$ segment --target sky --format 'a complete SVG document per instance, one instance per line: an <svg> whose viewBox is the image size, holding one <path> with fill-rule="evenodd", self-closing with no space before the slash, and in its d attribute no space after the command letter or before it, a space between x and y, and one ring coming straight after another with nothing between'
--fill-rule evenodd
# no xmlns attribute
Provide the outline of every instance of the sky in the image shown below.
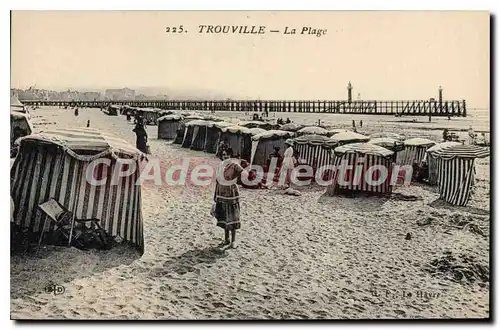
<svg viewBox="0 0 500 330"><path fill-rule="evenodd" d="M380 100L437 98L438 86L442 86L444 99L465 99L471 107L489 107L490 88L490 18L488 12L338 12L331 11L283 12L253 11L246 12L88 11L13 11L11 23L11 88L20 88L33 86L50 89L86 88L95 89L127 87L131 88L152 87L169 90L211 90L236 98L263 99L347 99L347 81L352 83L354 100L360 92L361 99ZM199 34L198 29L201 24L265 26L266 33L262 35L238 34ZM299 34L303 27L328 30L322 37ZM188 32L178 33L166 33L166 27L180 26ZM296 30L297 34L283 35L285 27ZM281 30L270 34L269 30Z"/></svg>

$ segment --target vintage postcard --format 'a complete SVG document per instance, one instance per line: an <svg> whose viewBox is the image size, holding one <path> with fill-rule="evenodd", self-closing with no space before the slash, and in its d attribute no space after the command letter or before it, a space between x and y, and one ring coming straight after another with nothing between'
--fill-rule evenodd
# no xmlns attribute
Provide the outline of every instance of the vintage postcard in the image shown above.
<svg viewBox="0 0 500 330"><path fill-rule="evenodd" d="M490 13L483 11L367 12L305 11L11 11L11 145L10 190L11 220L10 309L13 320L155 320L474 319L490 319Z"/></svg>

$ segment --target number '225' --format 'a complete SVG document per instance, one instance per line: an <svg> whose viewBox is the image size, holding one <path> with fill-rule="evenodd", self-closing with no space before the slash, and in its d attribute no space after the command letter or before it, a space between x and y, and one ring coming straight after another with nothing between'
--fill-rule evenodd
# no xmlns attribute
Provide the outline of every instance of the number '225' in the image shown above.
<svg viewBox="0 0 500 330"><path fill-rule="evenodd" d="M183 25L178 26L180 27L166 27L166 28L165 32L168 33L180 33L184 32L184 28Z"/></svg>

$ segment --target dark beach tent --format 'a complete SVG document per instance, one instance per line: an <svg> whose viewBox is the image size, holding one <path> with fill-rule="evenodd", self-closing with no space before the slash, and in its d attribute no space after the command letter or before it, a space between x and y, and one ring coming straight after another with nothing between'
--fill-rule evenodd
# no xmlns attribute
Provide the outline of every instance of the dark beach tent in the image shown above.
<svg viewBox="0 0 500 330"><path fill-rule="evenodd" d="M461 144L442 149L437 152L437 157L440 161L438 171L440 198L441 199L453 205L466 206L471 196L472 187L475 179L475 167L474 160L477 158L483 158L488 157L490 153L488 148L471 145L461 145Z"/></svg>
<svg viewBox="0 0 500 330"><path fill-rule="evenodd" d="M283 155L285 148L285 141L288 139L293 137L294 133L292 132L277 130L271 130L252 136L251 160L251 164L256 165L265 165L270 154L274 152L274 147L280 147L280 154Z"/></svg>
<svg viewBox="0 0 500 330"><path fill-rule="evenodd" d="M333 175L328 179L333 181L326 191L327 195L332 195L357 192L362 192L377 195L384 195L392 193L392 176L393 152L385 148L368 143L352 143L335 148L333 164L338 170L332 172ZM352 170L341 171L343 162L347 166L352 166ZM361 170L359 171L360 175L354 175L357 171L358 165ZM367 178L372 181L367 183ZM344 178L340 177L344 173ZM382 168L386 170L379 170Z"/></svg>
<svg viewBox="0 0 500 330"><path fill-rule="evenodd" d="M191 120L191 121L185 123L184 135L183 140L181 146L184 148L191 148L191 147L193 140L193 136L195 128L199 125L202 125L207 121L203 120Z"/></svg>
<svg viewBox="0 0 500 330"><path fill-rule="evenodd" d="M345 131L347 132L340 132L331 136L331 140L332 139L337 141L339 145L342 145L352 143L362 143L367 142L371 139L369 137L355 132L349 131Z"/></svg>
<svg viewBox="0 0 500 330"><path fill-rule="evenodd" d="M20 112L11 112L10 116L11 126L10 132L11 142L11 147L13 146L16 139L32 134L34 130L31 122L28 115Z"/></svg>
<svg viewBox="0 0 500 330"><path fill-rule="evenodd" d="M180 122L175 140L174 139L173 144L182 144L182 143L184 139L185 131L185 124L193 120L200 120L203 118L200 116L196 116L192 115L194 116L189 116L183 117Z"/></svg>
<svg viewBox="0 0 500 330"><path fill-rule="evenodd" d="M30 232L40 233L47 217L37 209L39 205L53 198L74 214L77 219L95 218L100 220L101 227L110 235L132 243L144 250L141 204L141 185L136 184L140 173L139 163L143 156L141 152L125 141L109 134L104 134L96 129L62 129L30 135L20 139L20 151L11 170L11 195L16 206L14 220L17 225ZM128 176L114 178L113 174L116 169L118 159L128 159L136 165L135 172ZM87 171L92 161L105 158L110 161L110 166L103 164L96 166L92 176L97 180L103 180L101 185L90 183ZM47 220L45 231L51 232L55 230L53 222Z"/></svg>
<svg viewBox="0 0 500 330"><path fill-rule="evenodd" d="M213 121L209 121L205 120L203 121L197 121L197 122L193 124L193 133L192 140L190 148L194 150L204 150L206 142L207 134L207 129L208 127L213 125L214 123Z"/></svg>
<svg viewBox="0 0 500 330"><path fill-rule="evenodd" d="M301 129L304 128L304 125L299 124L295 123L289 123L287 124L281 125L279 128L279 130L285 131L296 132Z"/></svg>
<svg viewBox="0 0 500 330"><path fill-rule="evenodd" d="M158 139L163 139L172 140L176 138L178 129L181 124L182 116L174 114L171 114L158 118Z"/></svg>
<svg viewBox="0 0 500 330"><path fill-rule="evenodd" d="M396 153L397 152L404 150L405 148L404 142L398 139L390 138L389 137L385 138L379 137L381 138L371 138L369 141L370 144L372 144L380 146L390 150Z"/></svg>
<svg viewBox="0 0 500 330"><path fill-rule="evenodd" d="M121 106L117 105L111 105L104 109L104 113L105 113L110 116L117 116L120 112L121 110Z"/></svg>
<svg viewBox="0 0 500 330"><path fill-rule="evenodd" d="M428 149L427 150L423 160L427 161L428 167L428 183L431 185L438 185L439 181L439 172L438 170L442 161L438 156L439 152L447 148L458 145L462 144L458 142L454 142L450 141L451 142L445 142L439 143Z"/></svg>
<svg viewBox="0 0 500 330"><path fill-rule="evenodd" d="M312 135L310 134L319 135L324 135L324 136L328 135L328 131L324 128L317 126L307 126L297 131L297 136L306 135Z"/></svg>
<svg viewBox="0 0 500 330"><path fill-rule="evenodd" d="M298 151L300 159L302 159L309 165L316 169L326 165L331 165L333 158L333 152L334 148L338 146L338 142L327 137L322 135L316 135L305 135L298 137L294 139L295 143L295 149Z"/></svg>
<svg viewBox="0 0 500 330"><path fill-rule="evenodd" d="M225 127L234 126L234 123L232 123L224 121L218 121L220 122L215 122L214 121L212 125L207 126L207 129L206 133L207 135L205 141L204 151L208 153L216 153L218 148L219 140L221 133L221 129Z"/></svg>
<svg viewBox="0 0 500 330"><path fill-rule="evenodd" d="M159 109L151 108L139 108L135 111L138 112L142 115L144 119L144 123L148 125L156 125L159 117Z"/></svg>
<svg viewBox="0 0 500 330"><path fill-rule="evenodd" d="M404 136L396 133L390 132L378 132L380 133L375 133L371 135L370 136L371 139L380 138L388 138L396 140L402 141L405 139Z"/></svg>
<svg viewBox="0 0 500 330"><path fill-rule="evenodd" d="M396 161L397 165L413 165L414 161L419 165L424 158L428 149L436 144L436 142L425 138L412 138L404 141L405 146L405 150L397 154Z"/></svg>

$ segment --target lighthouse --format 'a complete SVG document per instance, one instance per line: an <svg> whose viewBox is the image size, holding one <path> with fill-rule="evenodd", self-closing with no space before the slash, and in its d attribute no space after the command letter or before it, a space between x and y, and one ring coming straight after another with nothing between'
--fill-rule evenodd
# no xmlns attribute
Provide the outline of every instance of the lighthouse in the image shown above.
<svg viewBox="0 0 500 330"><path fill-rule="evenodd" d="M352 101L352 89L353 89L350 81L349 80L347 88L348 92L348 103L351 103Z"/></svg>

